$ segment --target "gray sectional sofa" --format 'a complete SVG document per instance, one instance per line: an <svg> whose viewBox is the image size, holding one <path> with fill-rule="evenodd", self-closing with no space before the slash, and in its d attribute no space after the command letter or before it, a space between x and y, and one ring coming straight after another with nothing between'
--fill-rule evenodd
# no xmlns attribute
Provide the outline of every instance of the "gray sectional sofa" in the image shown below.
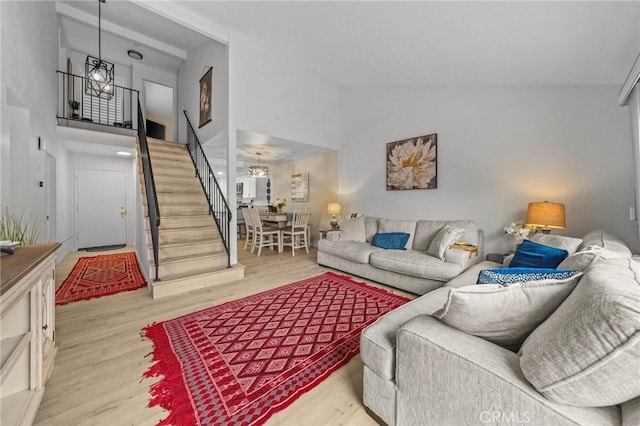
<svg viewBox="0 0 640 426"><path fill-rule="evenodd" d="M361 336L361 356L364 363L364 404L389 425L469 425L492 424L571 425L640 425L640 267L623 242L601 230L588 233L577 245L569 241L571 255L558 267L583 270L573 280L568 295L564 294L548 317L535 318L534 326L517 353L475 334L452 327L440 319L455 294L479 290L476 281L481 270L497 268L503 265L485 261L474 265L444 286L414 300L389 313L364 330ZM521 284L514 289L520 291L566 285L551 281ZM525 319L532 314L523 305L510 309ZM549 245L562 239L552 236L540 239L542 244ZM493 311L505 316L498 306L489 306ZM488 289L491 294L502 291Z"/></svg>
<svg viewBox="0 0 640 426"><path fill-rule="evenodd" d="M424 220L398 220L370 217L359 217L342 223L340 231L329 232L326 239L319 240L317 260L319 264L385 284L416 294L422 295L443 286L448 281L456 277L473 264L477 263L483 258L483 234L471 220L446 221ZM456 227L465 230L457 237L455 242L462 242L478 247L478 253L474 256L467 251L456 249L446 249L442 260L427 252L437 235L445 226ZM372 246L371 242L375 233L404 232L410 235L405 250L390 250Z"/></svg>

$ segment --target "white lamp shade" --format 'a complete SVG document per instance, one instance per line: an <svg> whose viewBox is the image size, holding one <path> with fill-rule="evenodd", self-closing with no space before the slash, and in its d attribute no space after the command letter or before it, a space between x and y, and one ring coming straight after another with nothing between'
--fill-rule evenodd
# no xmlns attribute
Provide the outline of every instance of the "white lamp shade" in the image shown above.
<svg viewBox="0 0 640 426"><path fill-rule="evenodd" d="M327 214L333 215L337 215L341 214L342 208L339 202L332 202L327 205Z"/></svg>

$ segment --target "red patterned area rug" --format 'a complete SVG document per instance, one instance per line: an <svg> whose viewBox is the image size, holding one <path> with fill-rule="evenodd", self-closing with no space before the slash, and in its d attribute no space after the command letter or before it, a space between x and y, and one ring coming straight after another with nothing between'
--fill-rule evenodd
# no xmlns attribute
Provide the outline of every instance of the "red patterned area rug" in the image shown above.
<svg viewBox="0 0 640 426"><path fill-rule="evenodd" d="M259 425L265 423L271 415L285 408L344 364L359 351L359 339L362 329L384 314L405 303L408 299L327 271L325 274L146 327L143 332L154 344L153 359L155 364L145 373L145 377L164 376L162 380L152 385L150 406L158 405L170 411L169 416L158 424L197 425Z"/></svg>
<svg viewBox="0 0 640 426"><path fill-rule="evenodd" d="M55 292L56 305L63 305L74 301L85 300L137 289L146 286L146 281L139 268L135 252L121 253L80 258L74 266L70 274Z"/></svg>

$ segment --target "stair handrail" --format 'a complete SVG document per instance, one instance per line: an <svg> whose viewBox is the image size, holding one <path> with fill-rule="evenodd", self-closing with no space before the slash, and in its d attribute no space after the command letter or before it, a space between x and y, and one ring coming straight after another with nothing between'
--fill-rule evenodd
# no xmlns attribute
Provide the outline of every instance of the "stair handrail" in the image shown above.
<svg viewBox="0 0 640 426"><path fill-rule="evenodd" d="M209 212L213 216L222 240L227 256L227 267L231 267L230 260L230 223L232 219L232 212L209 163L193 126L190 121L186 110L183 110L187 124L187 147L196 171L196 175L199 179L208 201L209 205Z"/></svg>
<svg viewBox="0 0 640 426"><path fill-rule="evenodd" d="M146 133L144 122L144 117L140 103L138 100L138 139L140 144L140 148L147 203L147 208L153 249L153 253L155 268L155 281L160 281L158 276L159 270L159 261L158 257L159 251L159 230L161 219L157 198L157 194L154 179Z"/></svg>

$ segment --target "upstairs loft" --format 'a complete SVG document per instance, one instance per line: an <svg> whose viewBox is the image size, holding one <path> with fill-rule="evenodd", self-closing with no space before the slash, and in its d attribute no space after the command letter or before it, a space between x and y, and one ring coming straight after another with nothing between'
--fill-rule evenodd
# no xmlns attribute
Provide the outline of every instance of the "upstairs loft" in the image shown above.
<svg viewBox="0 0 640 426"><path fill-rule="evenodd" d="M103 90L96 90L91 79L78 75L57 70L58 82L58 103L56 115L58 125L83 129L133 136L137 133L138 125L137 107L139 100L139 91L116 84L110 84Z"/></svg>

